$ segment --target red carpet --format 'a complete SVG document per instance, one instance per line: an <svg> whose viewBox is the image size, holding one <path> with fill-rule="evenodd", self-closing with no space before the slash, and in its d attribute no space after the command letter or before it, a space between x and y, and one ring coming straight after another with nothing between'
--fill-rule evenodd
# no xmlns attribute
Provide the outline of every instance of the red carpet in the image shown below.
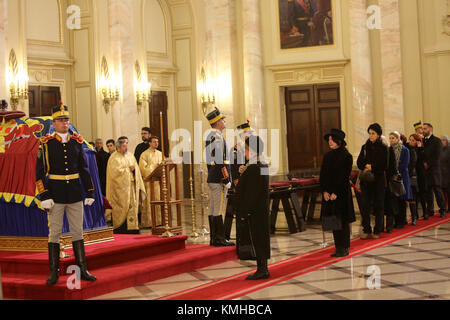
<svg viewBox="0 0 450 320"><path fill-rule="evenodd" d="M230 300L299 276L326 266L334 264L340 261L386 245L402 239L449 222L450 218L443 219L435 216L426 221L420 219L417 226L408 225L404 229L396 230L391 234L382 234L380 239L374 240L361 240L358 238L351 241L350 256L342 258L333 258L329 256L335 251L334 245L307 253L282 261L269 265L271 277L265 280L249 281L245 279L247 275L254 273L255 269L226 278L159 298L162 300Z"/></svg>
<svg viewBox="0 0 450 320"><path fill-rule="evenodd" d="M85 246L89 271L99 279L93 283L81 281L81 289L68 290L66 283L70 275L65 274L67 267L75 264L74 257L61 259L60 268L60 277L57 285L48 288L45 284L49 274L47 253L0 252L0 263L4 298L12 299L50 299L54 300L65 299L87 299L115 291L143 284L148 282L205 267L230 260L236 259L235 247L211 247L207 245L185 245L186 236L179 236L171 238L161 238L157 236L143 235L115 235L115 241ZM73 254L69 249L68 253Z"/></svg>

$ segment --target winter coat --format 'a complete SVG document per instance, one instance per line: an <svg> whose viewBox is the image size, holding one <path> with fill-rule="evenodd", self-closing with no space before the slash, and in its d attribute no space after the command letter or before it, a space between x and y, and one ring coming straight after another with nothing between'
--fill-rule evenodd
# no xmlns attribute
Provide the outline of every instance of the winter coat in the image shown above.
<svg viewBox="0 0 450 320"><path fill-rule="evenodd" d="M320 173L320 184L322 192L327 192L331 195L333 193L337 195L336 204L336 213L341 219L342 223L351 223L356 221L352 195L350 182L349 179L352 169L353 161L352 155L348 152L346 148L343 147L330 151L324 155Z"/></svg>

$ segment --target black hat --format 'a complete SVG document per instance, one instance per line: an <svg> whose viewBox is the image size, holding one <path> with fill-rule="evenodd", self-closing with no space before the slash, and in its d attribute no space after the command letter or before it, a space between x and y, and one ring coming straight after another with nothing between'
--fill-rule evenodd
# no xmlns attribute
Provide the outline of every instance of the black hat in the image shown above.
<svg viewBox="0 0 450 320"><path fill-rule="evenodd" d="M369 130L373 130L374 131L380 136L382 135L382 130L381 126L377 123L375 123L370 125L367 131L369 132Z"/></svg>
<svg viewBox="0 0 450 320"><path fill-rule="evenodd" d="M334 128L330 130L330 133L327 133L324 137L325 140L328 141L330 136L335 137L340 140L342 141L343 146L346 146L347 144L345 141L346 134L345 133L345 132L339 129Z"/></svg>
<svg viewBox="0 0 450 320"><path fill-rule="evenodd" d="M8 107L8 104L6 100L1 100L0 109L6 111Z"/></svg>
<svg viewBox="0 0 450 320"><path fill-rule="evenodd" d="M220 120L225 118L225 116L221 114L218 108L216 106L215 110L214 110L207 115L206 117L210 124L212 126Z"/></svg>
<svg viewBox="0 0 450 320"><path fill-rule="evenodd" d="M249 121L247 121L247 122L238 126L237 126L236 130L237 129L239 134L249 131L253 130L250 126Z"/></svg>
<svg viewBox="0 0 450 320"><path fill-rule="evenodd" d="M420 122L419 120L419 122L414 124L413 127L414 125L414 129L418 129L423 127L421 120Z"/></svg>
<svg viewBox="0 0 450 320"><path fill-rule="evenodd" d="M69 114L68 107L63 104L62 101L60 101L58 106L53 107L53 111L52 116L53 120L60 119L69 119Z"/></svg>

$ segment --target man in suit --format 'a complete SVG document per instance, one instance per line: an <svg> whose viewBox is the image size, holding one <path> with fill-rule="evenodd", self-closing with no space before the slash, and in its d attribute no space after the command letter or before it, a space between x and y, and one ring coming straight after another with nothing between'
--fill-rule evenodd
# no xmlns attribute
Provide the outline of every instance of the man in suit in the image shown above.
<svg viewBox="0 0 450 320"><path fill-rule="evenodd" d="M206 142L206 157L208 172L207 184L210 190L210 212L208 217L210 226L210 246L233 246L234 244L225 239L225 230L222 216L226 213L226 202L228 190L231 188L231 171L226 142L222 134L226 124L224 117L217 108L206 116L213 130L208 136Z"/></svg>
<svg viewBox="0 0 450 320"><path fill-rule="evenodd" d="M423 124L424 142L424 161L425 173L427 184L427 191L426 191L428 215L434 215L434 203L433 192L436 199L436 201L440 210L440 217L444 218L446 214L445 201L441 187L441 176L440 159L442 151L442 144L441 140L433 135L433 126L428 123Z"/></svg>
<svg viewBox="0 0 450 320"><path fill-rule="evenodd" d="M41 147L36 164L36 174L37 180L36 185L41 201L41 205L48 213L49 233L48 253L49 257L50 275L46 285L53 285L57 283L59 275L60 238L62 231L64 213L66 213L69 223L76 263L80 269L81 280L95 281L96 277L90 274L87 269L83 237L83 205L91 206L94 201L93 192L94 188L84 155L83 146L83 138L76 133L69 134L69 116L68 107L61 104L53 109L53 126L56 132L41 138ZM86 193L86 197L83 203L81 182Z"/></svg>

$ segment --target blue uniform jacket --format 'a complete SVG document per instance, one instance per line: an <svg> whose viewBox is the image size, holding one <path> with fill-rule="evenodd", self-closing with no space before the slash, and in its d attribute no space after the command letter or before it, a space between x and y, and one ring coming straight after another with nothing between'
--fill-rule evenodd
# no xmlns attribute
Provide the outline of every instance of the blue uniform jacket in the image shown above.
<svg viewBox="0 0 450 320"><path fill-rule="evenodd" d="M206 157L208 172L207 183L222 183L226 184L231 182L231 171L226 142L222 135L220 131L214 131L209 134L206 141Z"/></svg>

